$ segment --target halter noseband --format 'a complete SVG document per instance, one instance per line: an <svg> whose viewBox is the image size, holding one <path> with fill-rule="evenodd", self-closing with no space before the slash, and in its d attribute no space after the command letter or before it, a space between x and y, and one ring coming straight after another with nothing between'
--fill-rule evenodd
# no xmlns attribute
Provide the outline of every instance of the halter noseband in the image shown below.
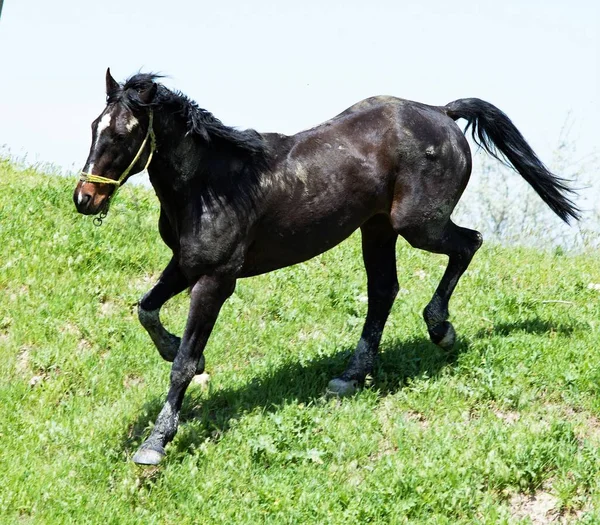
<svg viewBox="0 0 600 525"><path fill-rule="evenodd" d="M153 129L153 111L149 110L149 124L147 133L136 155L129 165L117 180L111 179L105 177L84 172L81 172L80 179L81 182L99 183L116 185L117 187L112 196L114 197L119 188L127 177L132 169L139 159L150 137L151 146L150 153L144 169L147 169L151 162L154 153L156 149L156 138Z"/></svg>

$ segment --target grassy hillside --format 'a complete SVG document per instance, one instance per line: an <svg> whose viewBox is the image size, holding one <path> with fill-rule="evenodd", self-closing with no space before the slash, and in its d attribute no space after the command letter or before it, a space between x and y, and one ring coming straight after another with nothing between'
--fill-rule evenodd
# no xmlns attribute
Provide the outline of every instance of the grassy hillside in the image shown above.
<svg viewBox="0 0 600 525"><path fill-rule="evenodd" d="M588 285L600 282L600 253L571 256L484 245L457 289L451 307L460 342L450 355L429 343L420 314L440 278L446 258L414 250L403 241L398 244L398 266L401 291L384 334L381 357L373 385L351 398L339 400L323 396L328 379L339 373L357 341L366 311L366 288L358 235L311 262L241 282L223 311L207 350L207 369L213 378L208 389L194 384L188 392L178 434L159 469L137 468L129 459L148 432L163 402L170 371L137 321L134 304L156 278L170 256L156 232L157 202L151 191L125 187L102 228L95 228L90 219L76 214L71 198L75 181L17 169L3 161L0 170L0 523L449 523L525 523L535 519L600 522L600 291ZM163 320L177 333L183 329L187 304L185 293L166 306Z"/></svg>

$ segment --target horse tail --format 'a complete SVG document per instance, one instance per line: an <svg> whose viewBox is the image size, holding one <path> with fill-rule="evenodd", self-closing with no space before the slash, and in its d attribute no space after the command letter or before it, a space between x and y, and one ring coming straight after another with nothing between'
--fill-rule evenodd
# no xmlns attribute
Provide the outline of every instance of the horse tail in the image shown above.
<svg viewBox="0 0 600 525"><path fill-rule="evenodd" d="M519 131L511 121L506 114L493 105L477 98L468 98L454 101L445 106L446 114L454 120L465 118L468 123L464 133L472 126L472 136L475 142L492 156L504 164L514 169L529 183L542 199L561 219L567 223L572 219L579 219L580 211L567 196L576 192L567 186L567 181L552 174L540 160Z"/></svg>

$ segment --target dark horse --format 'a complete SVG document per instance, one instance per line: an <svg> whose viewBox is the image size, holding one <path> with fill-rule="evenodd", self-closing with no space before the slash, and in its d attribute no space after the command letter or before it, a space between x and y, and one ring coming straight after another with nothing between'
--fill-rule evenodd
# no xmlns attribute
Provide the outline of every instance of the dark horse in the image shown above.
<svg viewBox="0 0 600 525"><path fill-rule="evenodd" d="M368 278L368 311L361 337L345 371L329 383L329 390L340 395L353 392L372 371L384 325L398 290L394 248L400 234L414 247L449 256L449 263L438 287L423 313L431 341L446 349L455 342L455 332L449 320L448 302L459 280L483 240L478 232L455 225L449 218L469 180L471 165L470 147L455 119L466 118L476 141L496 158L503 157L515 168L559 217L566 221L578 217L578 210L567 197L569 187L546 169L508 117L493 105L475 98L462 99L437 107L392 97L375 97L363 100L322 125L292 136L229 128L179 92L173 92L156 82L157 75L137 74L121 85L106 71L107 106L92 125L92 147L73 197L78 211L86 215L106 214L112 194L127 177L147 166L150 179L160 202L159 232L174 255L154 287L139 301L139 318L164 360L173 361L167 398L150 435L132 459L138 464L157 464L165 454L164 446L174 438L184 394L194 375L204 371L204 349L223 302L233 293L238 278L256 275L305 261L335 246L361 227L363 256ZM188 320L181 339L168 332L160 322L159 311L165 302L188 287L192 290Z"/></svg>

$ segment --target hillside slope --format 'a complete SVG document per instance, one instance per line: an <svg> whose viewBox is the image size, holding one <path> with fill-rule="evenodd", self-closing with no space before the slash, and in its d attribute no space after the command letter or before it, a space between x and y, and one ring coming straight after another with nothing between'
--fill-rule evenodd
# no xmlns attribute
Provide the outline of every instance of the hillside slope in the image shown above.
<svg viewBox="0 0 600 525"><path fill-rule="evenodd" d="M430 344L420 314L441 277L446 258L411 249L403 240L398 243L399 295L384 334L381 357L373 384L348 400L327 399L323 395L328 380L341 371L359 336L366 309L366 287L358 235L314 261L240 282L224 309L206 351L211 388L191 387L184 405L181 428L160 469L140 469L129 461L161 408L170 372L137 322L134 306L170 258L156 231L158 204L151 191L124 187L102 228L75 212L71 197L76 181L20 169L2 160L0 172L0 522L65 523L511 523L541 517L596 523L600 520L600 291L589 285L600 283L600 253L571 256L483 245L455 293L450 312L460 340L451 355ZM166 306L163 317L168 327L180 334L185 321L187 298L184 293Z"/></svg>

